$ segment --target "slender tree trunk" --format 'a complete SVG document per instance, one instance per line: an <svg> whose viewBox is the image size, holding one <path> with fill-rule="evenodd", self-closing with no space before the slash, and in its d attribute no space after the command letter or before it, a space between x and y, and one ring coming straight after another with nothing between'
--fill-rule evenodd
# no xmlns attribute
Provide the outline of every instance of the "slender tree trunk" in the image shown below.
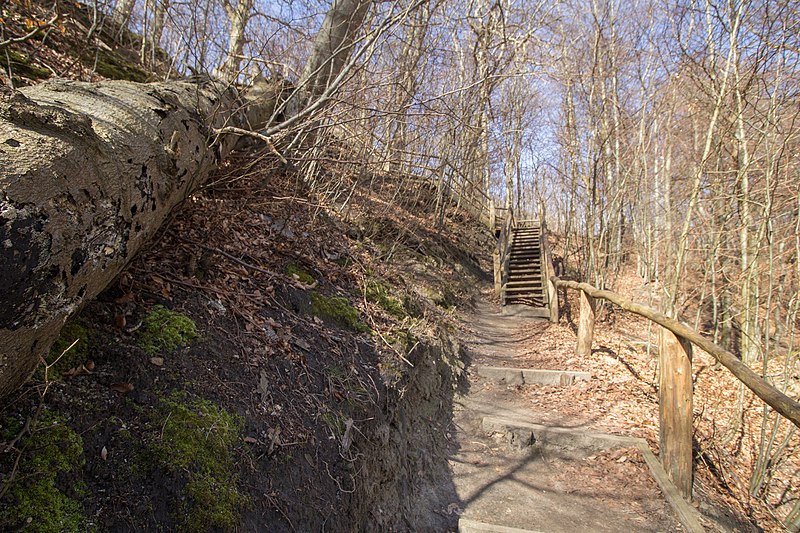
<svg viewBox="0 0 800 533"><path fill-rule="evenodd" d="M112 20L118 25L120 30L126 27L130 19L137 0L119 0L112 11Z"/></svg>
<svg viewBox="0 0 800 533"><path fill-rule="evenodd" d="M253 6L254 0L238 0L235 6L228 0L224 4L229 23L229 40L227 57L221 69L221 77L226 81L231 82L235 82L239 74L239 67L245 43L245 30L250 17Z"/></svg>
<svg viewBox="0 0 800 533"><path fill-rule="evenodd" d="M312 53L305 66L298 85L309 97L320 96L338 76L350 55L356 41L356 37L372 3L371 0L334 0L333 6L328 12L315 42Z"/></svg>

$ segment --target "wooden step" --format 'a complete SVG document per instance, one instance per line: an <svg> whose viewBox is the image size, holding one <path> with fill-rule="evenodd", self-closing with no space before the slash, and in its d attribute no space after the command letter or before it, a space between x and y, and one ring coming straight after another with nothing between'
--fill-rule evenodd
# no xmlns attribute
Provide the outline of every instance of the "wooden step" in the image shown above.
<svg viewBox="0 0 800 533"><path fill-rule="evenodd" d="M506 300L505 306L509 306L520 305L525 305L536 308L548 308L542 300L537 301L527 298L510 298Z"/></svg>
<svg viewBox="0 0 800 533"><path fill-rule="evenodd" d="M508 291L518 292L529 290L534 292L541 293L543 288L541 284L537 285L533 285L528 282L523 282L512 285L506 284L504 288Z"/></svg>
<svg viewBox="0 0 800 533"><path fill-rule="evenodd" d="M519 288L505 288L505 294L506 298L516 297L518 298L522 297L535 299L543 301L544 295L543 291L541 289L537 290L525 287Z"/></svg>

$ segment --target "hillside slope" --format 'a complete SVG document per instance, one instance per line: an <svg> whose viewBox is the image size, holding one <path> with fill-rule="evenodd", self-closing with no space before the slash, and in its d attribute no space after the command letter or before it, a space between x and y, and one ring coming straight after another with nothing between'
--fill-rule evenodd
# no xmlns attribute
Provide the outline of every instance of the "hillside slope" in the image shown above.
<svg viewBox="0 0 800 533"><path fill-rule="evenodd" d="M463 372L462 352L453 334L453 307L466 304L487 267L473 255L489 248L490 237L484 228L454 209L441 230L432 229L432 190L422 182L411 197L403 194L398 207L396 184L379 176L348 178L346 168L327 169L338 185L355 191L345 206L307 188L299 177L265 154L244 153L227 162L209 187L189 199L146 252L135 259L113 285L64 327L61 337L27 386L0 405L0 528L42 531L131 530L311 530L348 531L365 527L384 530L449 529L456 517L443 511L454 500L447 483L447 440L452 398ZM153 76L137 67L134 51L118 45L112 30L93 23L88 7L69 3L56 25L4 51L2 83L6 90L55 75L86 80L109 78L143 81ZM48 5L16 2L5 7L3 38L20 37L49 16Z"/></svg>

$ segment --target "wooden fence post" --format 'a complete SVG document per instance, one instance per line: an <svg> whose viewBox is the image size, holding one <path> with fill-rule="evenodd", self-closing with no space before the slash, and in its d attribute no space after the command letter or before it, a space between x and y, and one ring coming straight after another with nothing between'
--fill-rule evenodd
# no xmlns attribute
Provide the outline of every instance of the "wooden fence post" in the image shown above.
<svg viewBox="0 0 800 533"><path fill-rule="evenodd" d="M550 322L558 324L559 320L559 312L558 293L555 285L548 276L547 282L548 302L550 309Z"/></svg>
<svg viewBox="0 0 800 533"><path fill-rule="evenodd" d="M578 327L576 353L581 356L588 357L591 353L595 320L595 298L591 296L584 291L580 289L580 313Z"/></svg>
<svg viewBox="0 0 800 533"><path fill-rule="evenodd" d="M493 253L494 277L494 287L496 295L499 296L501 295L502 287L502 272L501 255L499 250L495 249Z"/></svg>
<svg viewBox="0 0 800 533"><path fill-rule="evenodd" d="M660 433L660 458L665 470L684 498L690 501L692 497L693 475L693 454L692 449L693 421L692 346L690 342L661 327L659 337L659 411Z"/></svg>

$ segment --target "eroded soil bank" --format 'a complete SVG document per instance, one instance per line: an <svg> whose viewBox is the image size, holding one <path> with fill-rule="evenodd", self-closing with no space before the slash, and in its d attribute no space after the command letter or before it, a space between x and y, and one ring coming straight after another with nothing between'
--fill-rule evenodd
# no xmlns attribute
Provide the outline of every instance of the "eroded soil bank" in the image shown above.
<svg viewBox="0 0 800 533"><path fill-rule="evenodd" d="M298 178L264 158L257 164L232 162L211 187L191 199L147 251L136 259L119 279L70 324L51 356L24 389L2 401L1 428L0 530L51 531L233 530L242 531L390 531L455 530L457 505L446 458L452 429L453 396L463 380L464 353L454 335L456 307L466 304L488 265L477 262L474 250L487 249L492 236L457 210L450 213L444 230L432 230L433 191L423 188L407 208L380 199L395 192L392 182L371 178L372 196L356 185L344 217L327 207L328 198L308 192Z"/></svg>

